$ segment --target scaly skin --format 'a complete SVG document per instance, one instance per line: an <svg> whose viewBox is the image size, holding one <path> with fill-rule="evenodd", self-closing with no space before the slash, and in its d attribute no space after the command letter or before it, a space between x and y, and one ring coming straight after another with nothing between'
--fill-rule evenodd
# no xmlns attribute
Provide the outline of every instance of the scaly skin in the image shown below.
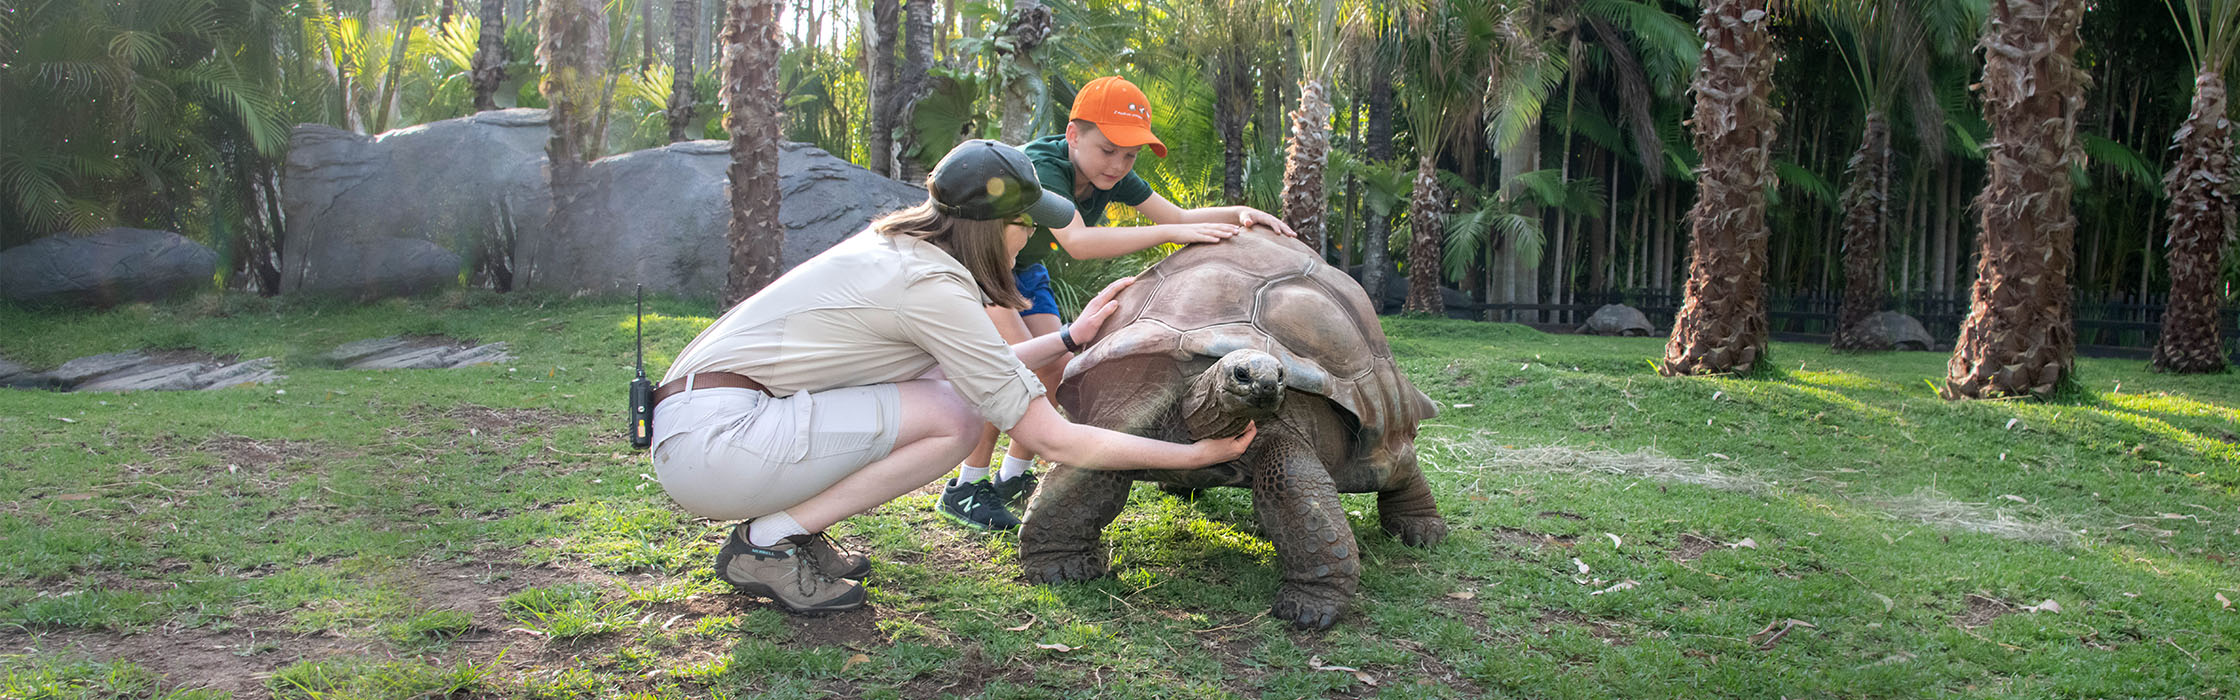
<svg viewBox="0 0 2240 700"><path fill-rule="evenodd" d="M1252 475L1254 506L1264 533L1274 544L1284 577L1271 610L1276 617L1308 629L1329 628L1358 586L1360 571L1357 545L1326 465L1301 428L1337 422L1325 402L1291 401L1277 421L1264 423L1246 460Z"/></svg>
<svg viewBox="0 0 2240 700"><path fill-rule="evenodd" d="M1019 556L1026 580L1032 583L1055 583L1099 578L1108 572L1108 559L1100 539L1102 530L1115 518L1125 503L1132 479L1128 474L1059 466L1039 483L1038 494L1019 534Z"/></svg>

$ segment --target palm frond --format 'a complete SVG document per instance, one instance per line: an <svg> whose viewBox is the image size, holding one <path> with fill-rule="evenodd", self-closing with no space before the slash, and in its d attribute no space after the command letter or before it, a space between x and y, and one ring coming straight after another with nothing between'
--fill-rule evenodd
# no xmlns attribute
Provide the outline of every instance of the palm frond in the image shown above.
<svg viewBox="0 0 2240 700"><path fill-rule="evenodd" d="M2162 196L2161 178L2155 167L2145 156L2123 144L2089 132L2081 132L2081 146L2089 162L2108 166L2125 179L2158 196Z"/></svg>

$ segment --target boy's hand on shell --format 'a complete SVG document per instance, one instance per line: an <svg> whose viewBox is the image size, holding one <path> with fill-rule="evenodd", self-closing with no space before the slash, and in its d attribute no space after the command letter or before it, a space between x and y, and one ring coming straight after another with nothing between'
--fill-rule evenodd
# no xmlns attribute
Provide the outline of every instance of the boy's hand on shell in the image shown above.
<svg viewBox="0 0 2240 700"><path fill-rule="evenodd" d="M1248 228L1255 225L1265 226L1282 235L1294 238L1298 237L1297 232L1280 219L1270 214L1256 209L1246 208L1240 214L1240 220L1243 226Z"/></svg>
<svg viewBox="0 0 2240 700"><path fill-rule="evenodd" d="M1172 242L1180 244L1210 243L1222 241L1243 232L1243 228L1238 225L1210 223L1176 224L1176 234L1171 238Z"/></svg>

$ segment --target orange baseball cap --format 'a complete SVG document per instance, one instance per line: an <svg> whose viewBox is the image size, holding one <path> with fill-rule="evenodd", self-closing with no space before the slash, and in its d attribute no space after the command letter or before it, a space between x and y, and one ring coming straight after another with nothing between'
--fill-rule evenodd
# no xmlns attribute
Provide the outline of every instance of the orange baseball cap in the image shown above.
<svg viewBox="0 0 2240 700"><path fill-rule="evenodd" d="M1106 76L1090 81L1079 90L1069 118L1088 121L1097 125L1099 129L1114 145L1125 147L1148 145L1155 154L1162 158L1166 155L1166 146L1151 132L1149 100L1136 85L1118 76Z"/></svg>

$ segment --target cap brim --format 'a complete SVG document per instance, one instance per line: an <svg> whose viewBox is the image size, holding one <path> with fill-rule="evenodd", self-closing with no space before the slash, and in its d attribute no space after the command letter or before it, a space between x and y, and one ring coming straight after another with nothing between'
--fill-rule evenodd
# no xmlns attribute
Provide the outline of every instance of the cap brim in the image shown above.
<svg viewBox="0 0 2240 700"><path fill-rule="evenodd" d="M1064 196L1045 188L1041 196L1023 212L1038 225L1047 228L1060 228L1070 225L1076 215L1075 206Z"/></svg>
<svg viewBox="0 0 2240 700"><path fill-rule="evenodd" d="M1116 146L1123 147L1148 146L1160 159L1166 156L1166 147L1148 128L1131 125L1108 125L1099 123L1097 130Z"/></svg>

